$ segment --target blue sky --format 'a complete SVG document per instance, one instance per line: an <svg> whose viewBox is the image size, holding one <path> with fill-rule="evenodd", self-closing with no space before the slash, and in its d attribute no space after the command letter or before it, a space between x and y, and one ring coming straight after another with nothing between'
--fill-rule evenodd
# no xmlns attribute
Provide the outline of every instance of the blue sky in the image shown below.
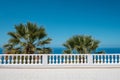
<svg viewBox="0 0 120 80"><path fill-rule="evenodd" d="M1 48L3 44L7 43L7 40L9 39L9 35L8 37L7 32L15 30L14 29L14 25L17 24L21 23L25 23L29 21L35 23L36 23L39 25L44 25L44 27L45 27L49 37L51 37L53 40L51 45L49 46L58 47L62 45L68 38L74 35L80 34L85 35L90 35L94 36L92 37L101 41L100 47L120 47L120 4L120 0L0 0L0 46Z"/></svg>

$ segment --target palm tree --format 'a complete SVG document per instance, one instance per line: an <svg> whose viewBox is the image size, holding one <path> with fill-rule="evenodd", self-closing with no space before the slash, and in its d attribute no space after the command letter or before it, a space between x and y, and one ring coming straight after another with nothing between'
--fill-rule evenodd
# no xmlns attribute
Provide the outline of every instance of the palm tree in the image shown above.
<svg viewBox="0 0 120 80"><path fill-rule="evenodd" d="M94 51L95 51L99 44L99 41L94 39L90 36L79 35L75 35L77 36L74 36L66 41L67 42L62 45L68 49L63 52L68 53L70 53L76 51L78 53L85 54L86 53L90 53Z"/></svg>
<svg viewBox="0 0 120 80"><path fill-rule="evenodd" d="M13 32L8 32L8 35L11 36L11 37L8 42L8 44L5 44L4 47L6 50L7 51L15 50L15 53L19 53L20 52L26 54L31 54L35 53L35 52L40 50L44 51L43 45L44 47L46 43L47 44L51 44L50 43L52 39L47 37L47 35L44 27L38 27L37 25L30 22L28 22L28 23L24 25L24 24L15 25L15 30L17 31Z"/></svg>
<svg viewBox="0 0 120 80"><path fill-rule="evenodd" d="M68 39L70 40L67 40L65 44L62 45L68 49L63 51L65 52L64 53L70 54L73 53L74 47L74 42L72 38Z"/></svg>

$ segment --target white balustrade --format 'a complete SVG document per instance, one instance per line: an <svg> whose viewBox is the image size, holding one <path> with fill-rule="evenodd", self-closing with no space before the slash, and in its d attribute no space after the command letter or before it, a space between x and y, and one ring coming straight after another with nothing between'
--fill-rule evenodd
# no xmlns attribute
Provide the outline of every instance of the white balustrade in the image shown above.
<svg viewBox="0 0 120 80"><path fill-rule="evenodd" d="M87 65L85 64L90 65L103 65L101 64L105 65L112 64L110 65L116 64L120 64L120 54L0 54L0 65L5 65L10 64L8 65L12 64L11 65L17 64L18 65L23 65L23 64L25 65L30 64L28 65L32 64L32 65L36 64L40 65L38 64L45 65Z"/></svg>

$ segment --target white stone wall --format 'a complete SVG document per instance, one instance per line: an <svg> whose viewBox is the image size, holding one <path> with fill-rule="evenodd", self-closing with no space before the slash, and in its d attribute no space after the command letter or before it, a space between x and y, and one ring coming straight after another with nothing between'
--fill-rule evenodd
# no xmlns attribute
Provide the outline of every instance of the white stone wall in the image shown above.
<svg viewBox="0 0 120 80"><path fill-rule="evenodd" d="M62 68L60 69L58 68L54 69L50 68L42 69L12 69L14 68L10 69L8 68L6 69L0 68L0 80L120 80L120 68L75 68L77 69L73 68L64 68L66 69Z"/></svg>

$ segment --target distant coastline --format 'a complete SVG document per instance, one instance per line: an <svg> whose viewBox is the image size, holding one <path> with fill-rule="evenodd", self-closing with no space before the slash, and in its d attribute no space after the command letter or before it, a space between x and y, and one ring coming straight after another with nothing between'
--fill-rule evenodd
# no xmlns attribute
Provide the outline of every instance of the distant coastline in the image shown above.
<svg viewBox="0 0 120 80"><path fill-rule="evenodd" d="M116 48L118 47L114 48L110 48L106 47L107 48L99 48L95 51L97 52L101 51L105 51L107 53L112 54L116 53L120 53L120 47ZM53 49L53 54L61 54L62 52L65 48L59 47L55 47L51 49ZM0 54L4 53L3 52L3 49L1 47L0 49Z"/></svg>

